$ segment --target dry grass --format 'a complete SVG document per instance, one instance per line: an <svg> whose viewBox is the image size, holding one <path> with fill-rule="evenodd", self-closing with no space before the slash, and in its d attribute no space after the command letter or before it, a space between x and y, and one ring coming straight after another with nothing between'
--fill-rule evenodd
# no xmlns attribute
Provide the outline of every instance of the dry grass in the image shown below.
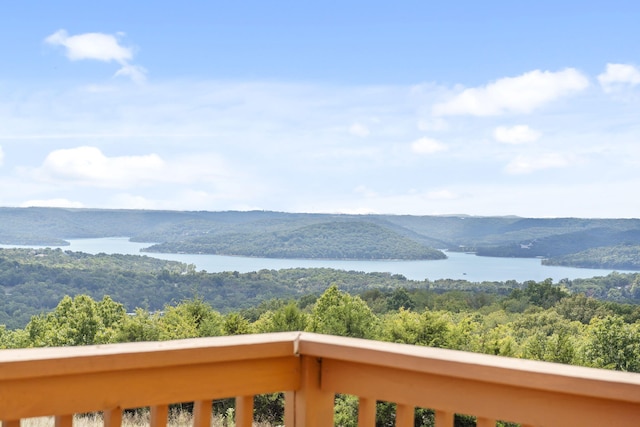
<svg viewBox="0 0 640 427"><path fill-rule="evenodd" d="M138 411L134 413L127 413L123 414L122 427L145 427L149 426L149 411ZM103 418L101 413L95 414L86 414L74 416L73 427L103 427ZM191 427L193 423L192 415L186 411L171 411L167 425L169 427ZM21 422L21 427L54 427L54 417L25 418ZM211 421L211 427L234 427L233 421L227 417L219 415L213 415ZM254 422L253 427L272 427L272 424Z"/></svg>

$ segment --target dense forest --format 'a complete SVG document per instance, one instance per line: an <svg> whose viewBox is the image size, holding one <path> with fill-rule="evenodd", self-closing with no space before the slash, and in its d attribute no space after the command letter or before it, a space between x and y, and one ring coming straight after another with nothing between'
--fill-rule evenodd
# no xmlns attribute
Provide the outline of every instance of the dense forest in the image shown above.
<svg viewBox="0 0 640 427"><path fill-rule="evenodd" d="M374 215L312 214L259 211L239 212L198 212L41 208L0 208L0 244L65 245L65 239L95 237L128 237L135 241L149 243L150 251L201 253L266 257L356 259L436 259L444 256L441 250L473 252L481 256L544 258L550 264L597 268L601 267L640 270L640 219L521 218L509 217ZM607 253L619 253L621 261L616 263Z"/></svg>
<svg viewBox="0 0 640 427"><path fill-rule="evenodd" d="M139 255L94 255L57 249L0 249L0 323L10 328L24 327L33 315L52 310L65 295L86 294L97 300L108 294L131 312L140 307L155 312L163 307L198 295L216 310L224 313L250 308L272 299L297 299L307 295L319 295L333 282L352 295L373 290L387 291L399 288L424 291L434 295L443 295L450 292L463 292L502 298L515 290L522 289L528 284L514 281L477 283L463 280L408 280L404 276L385 273L366 273L325 268L300 268L277 270L262 270L245 273L232 272L210 273L196 270L194 266L172 261L167 261ZM611 273L605 276L586 279L562 280L557 284L571 293L581 293L601 300L623 303L640 303L640 274Z"/></svg>
<svg viewBox="0 0 640 427"><path fill-rule="evenodd" d="M191 265L139 255L94 255L57 249L0 249L0 349L49 346L66 346L298 330L436 347L634 372L640 371L640 274L611 273L605 276L585 279L520 283L516 281L475 283L462 280L412 281L401 275L307 268L257 271L243 274L236 272L210 273L198 271ZM282 394L256 396L256 417L275 426L283 421ZM357 397L341 395L336 398L336 425L356 427L357 423ZM382 402L378 404L377 426L393 426L393 405ZM423 408L416 408L416 426L433 426L433 411ZM455 426L474 426L475 418L457 414ZM227 412L232 401L226 400L215 403L217 413Z"/></svg>
<svg viewBox="0 0 640 427"><path fill-rule="evenodd" d="M329 334L436 347L634 372L640 372L640 306L601 301L581 294L572 294L562 287L543 280L539 283L531 282L503 296L459 291L435 293L426 289L369 289L356 296L341 290L334 283L320 294L307 294L297 299L271 299L248 309L224 313L215 310L199 296L164 306L159 312L140 308L129 314L123 304L105 296L97 300L83 294L63 297L52 311L32 317L24 328L10 329L0 326L0 348L10 348L81 345L300 330ZM256 396L256 418L276 425L282 422L282 394ZM336 426L357 426L357 397L339 395L336 401ZM377 426L393 426L393 412L391 404L378 403ZM418 407L416 414L416 426L433 426L433 411ZM456 417L456 426L475 426L475 418L462 415ZM232 402L218 402L218 411L223 412Z"/></svg>
<svg viewBox="0 0 640 427"><path fill-rule="evenodd" d="M159 310L166 304L189 298L198 293L217 310L224 312L255 306L261 302L273 298L298 298L305 294L320 293L331 283L340 283L351 293L373 288L393 288L410 283L412 287L425 288L442 286L443 289L484 289L488 291L512 289L513 284L475 284L464 282L410 282L400 275L352 272L330 269L307 269L263 270L241 274L236 272L209 273L196 271L193 265L161 260L145 256L99 254L95 255L58 249L0 249L0 323L13 327L22 327L34 315L54 308L63 295L87 294L96 299L109 294L131 311L140 306L153 311Z"/></svg>
<svg viewBox="0 0 640 427"><path fill-rule="evenodd" d="M541 261L545 265L562 265L576 267L627 270L636 270L640 264L640 245L634 244L622 244L622 245L591 248L585 251L548 259Z"/></svg>
<svg viewBox="0 0 640 427"><path fill-rule="evenodd" d="M290 258L359 259L443 259L447 256L441 251L428 248L417 242L379 225L365 222L352 222L340 221L309 225L291 230L277 231L261 234L226 234L218 236L202 236L178 242L158 244L147 248L145 252L174 252L220 254L225 254L274 258Z"/></svg>
<svg viewBox="0 0 640 427"><path fill-rule="evenodd" d="M152 311L141 308L129 313L122 304L107 295L97 300L85 294L63 297L52 311L33 316L24 328L0 328L0 348L81 345L115 342L149 341L253 333L302 330L321 333L437 347L638 372L640 368L640 306L600 301L581 294L572 294L548 281L527 283L524 288L514 290L503 296L458 292L440 294L418 289L368 290L356 295L340 290L337 284L332 284L320 294L307 294L297 299L271 299L248 309L222 313L214 309L199 296L163 306L162 310ZM606 333L610 342L603 348L594 349L595 340Z"/></svg>

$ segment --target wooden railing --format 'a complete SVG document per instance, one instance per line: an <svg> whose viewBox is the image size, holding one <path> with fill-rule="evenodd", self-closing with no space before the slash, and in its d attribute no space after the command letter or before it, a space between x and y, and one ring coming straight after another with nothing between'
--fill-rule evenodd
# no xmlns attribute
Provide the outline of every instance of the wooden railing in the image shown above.
<svg viewBox="0 0 640 427"><path fill-rule="evenodd" d="M497 419L534 426L640 426L640 375L446 350L296 332L160 342L80 347L10 350L0 351L0 419L5 427L18 427L22 418L54 415L57 427L70 427L75 413L103 411L105 427L119 427L123 409L151 406L151 427L166 425L169 403L194 402L194 427L209 426L213 399L236 397L236 427L249 427L253 419L253 395L285 391L285 426L333 426L334 400L336 393L356 395L360 398L358 421L359 426L375 426L376 400L397 403L396 426L413 427L414 407L434 408L437 426L452 426L455 413L475 415L479 426L494 426Z"/></svg>

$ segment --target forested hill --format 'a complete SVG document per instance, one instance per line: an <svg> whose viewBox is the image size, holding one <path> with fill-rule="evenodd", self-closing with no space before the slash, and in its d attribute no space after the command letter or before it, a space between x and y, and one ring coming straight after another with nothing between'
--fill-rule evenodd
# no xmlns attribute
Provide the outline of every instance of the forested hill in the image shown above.
<svg viewBox="0 0 640 427"><path fill-rule="evenodd" d="M640 264L640 245L635 245L627 244L623 245L611 246L592 248L585 251L550 259L543 260L543 264L548 265L568 265L578 267L591 268L596 267L596 268L620 270L636 270Z"/></svg>
<svg viewBox="0 0 640 427"><path fill-rule="evenodd" d="M350 293L364 293L373 298L380 293L402 288L424 291L423 297L439 299L439 295L453 292L451 301L442 300L442 308L459 312L462 308L502 297L527 285L516 281L475 283L462 280L411 281L402 276L385 273L365 273L324 268L315 269L301 268L278 270L263 270L245 273L232 272L210 273L195 270L194 266L137 255L94 255L57 249L0 249L0 334L4 325L10 328L22 327L35 315L52 310L65 295L87 294L98 301L107 295L123 305L129 313L139 307L154 312L160 310L165 306L198 296L217 310L225 312L247 309L274 299L297 299L318 296L333 284ZM640 303L640 274L626 274L612 273L605 277L560 281L562 289L600 299L624 303ZM519 302L509 302L509 310L525 310Z"/></svg>
<svg viewBox="0 0 640 427"><path fill-rule="evenodd" d="M442 259L447 258L442 251L428 248L417 242L394 231L376 224L362 221L336 221L309 225L294 229L261 233L237 233L199 236L179 241L154 245L147 249L148 252L175 252L219 254L279 258L367 259Z"/></svg>
<svg viewBox="0 0 640 427"><path fill-rule="evenodd" d="M28 244L63 245L64 239L126 236L136 241L160 244L153 249L174 252L197 252L268 257L350 258L367 259L429 259L443 256L433 249L473 252L487 256L548 258L550 263L591 267L604 266L602 254L622 254L616 247L624 246L624 269L640 269L640 219L521 218L516 217L373 215L308 214L261 211L239 212L203 212L37 208L0 208L0 244ZM568 255L581 253L579 260Z"/></svg>

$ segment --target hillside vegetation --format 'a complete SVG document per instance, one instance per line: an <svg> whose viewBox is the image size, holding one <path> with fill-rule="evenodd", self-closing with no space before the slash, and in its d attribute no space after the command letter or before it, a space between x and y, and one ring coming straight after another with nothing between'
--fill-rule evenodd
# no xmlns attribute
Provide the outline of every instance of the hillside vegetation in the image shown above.
<svg viewBox="0 0 640 427"><path fill-rule="evenodd" d="M205 253L266 257L388 259L436 259L444 256L438 249L473 252L482 256L547 258L556 265L578 265L569 255L581 253L580 266L596 268L603 265L599 253L626 245L624 269L640 269L637 259L640 246L640 219L525 218L513 217L303 214L261 211L241 212L198 212L34 208L0 208L0 244L25 244L62 245L65 239L93 237L128 237L139 242L149 242L153 251ZM596 253L588 250L601 247Z"/></svg>
<svg viewBox="0 0 640 427"><path fill-rule="evenodd" d="M244 274L236 272L213 273L197 272L192 265L135 255L93 255L56 249L0 249L0 348L85 345L297 330L459 350L635 372L640 372L640 305L640 274L613 274L587 279L519 283L515 281L474 283L453 280L411 281L400 275L319 269L262 270ZM282 394L256 395L256 419L269 425L281 425L283 415ZM335 425L357 426L357 398L341 395L336 398ZM379 425L393 425L393 406L383 402L378 404ZM433 411L416 407L416 426L433 427ZM232 401L224 400L214 403L214 411L219 418L230 419ZM456 415L456 426L475 426L475 417Z"/></svg>
<svg viewBox="0 0 640 427"><path fill-rule="evenodd" d="M635 270L640 269L640 245L632 244L623 245L600 247L590 249L580 252L544 260L543 265L563 265L577 267L628 270Z"/></svg>
<svg viewBox="0 0 640 427"><path fill-rule="evenodd" d="M320 296L305 296L298 300L272 300L243 312L220 313L198 297L164 306L161 313L138 309L128 315L123 305L107 296L97 300L85 295L65 296L51 312L32 317L24 328L11 330L0 327L0 348L86 345L138 341L152 341L201 337L298 330L415 345L435 347L640 373L640 311L637 307L599 301L581 294L571 295L562 287L544 281L529 283L503 297L487 296L480 298L461 293L434 295L428 291L399 288L392 291L367 291L358 296L345 293L335 284L328 286ZM282 393L256 396L254 415L256 419L274 425L283 425L283 397ZM357 427L357 396L337 395L334 424ZM377 410L378 425L394 425L393 405L380 401ZM415 426L434 427L433 411L425 408L415 408ZM219 416L228 415L231 401L216 401L213 410ZM471 427L476 425L476 418L457 414L455 426ZM498 423L503 426L516 427L512 424Z"/></svg>
<svg viewBox="0 0 640 427"><path fill-rule="evenodd" d="M336 259L442 259L446 258L445 254L441 251L428 248L411 239L379 225L367 222L347 221L336 221L309 225L298 228L264 233L241 233L200 236L179 241L154 245L144 251L151 252L178 252L235 255L276 258L313 258Z"/></svg>
<svg viewBox="0 0 640 427"><path fill-rule="evenodd" d="M12 328L24 326L32 316L53 309L65 295L85 294L98 300L107 294L123 304L128 312L141 308L152 311L161 310L164 306L198 295L219 312L226 312L250 308L272 299L297 299L309 295L319 295L332 283L351 293L359 293L375 290L387 291L401 287L439 294L447 292L468 292L470 299L481 298L485 295L503 296L526 285L515 281L478 283L462 280L412 281L403 276L386 273L366 273L325 268L300 268L277 270L262 270L246 273L231 272L211 273L196 271L194 266L137 255L94 255L57 249L0 249L0 323ZM609 301L624 303L640 303L640 274L625 274L613 273L606 276L587 279L563 280L559 284L570 291Z"/></svg>

